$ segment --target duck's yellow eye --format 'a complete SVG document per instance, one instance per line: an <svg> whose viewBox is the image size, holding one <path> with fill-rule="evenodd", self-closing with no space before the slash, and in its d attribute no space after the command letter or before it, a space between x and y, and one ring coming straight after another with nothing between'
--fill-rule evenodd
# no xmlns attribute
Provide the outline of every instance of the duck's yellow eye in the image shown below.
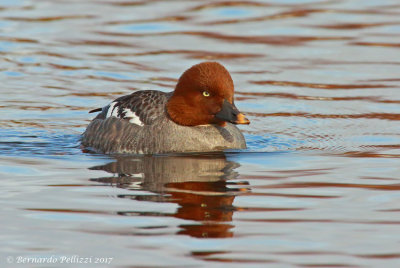
<svg viewBox="0 0 400 268"><path fill-rule="evenodd" d="M210 93L206 91L203 91L202 95L203 93L203 96L208 97L210 96Z"/></svg>

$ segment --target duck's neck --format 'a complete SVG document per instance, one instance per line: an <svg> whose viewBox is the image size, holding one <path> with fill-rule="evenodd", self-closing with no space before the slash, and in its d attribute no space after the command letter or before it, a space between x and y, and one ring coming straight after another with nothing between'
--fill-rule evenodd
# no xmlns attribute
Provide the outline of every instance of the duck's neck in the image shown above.
<svg viewBox="0 0 400 268"><path fill-rule="evenodd" d="M168 115L172 121L179 125L186 126L192 126L205 125L210 124L213 119L212 116L206 115L197 107L195 103L189 103L183 96L177 95L172 95L168 102L166 107Z"/></svg>

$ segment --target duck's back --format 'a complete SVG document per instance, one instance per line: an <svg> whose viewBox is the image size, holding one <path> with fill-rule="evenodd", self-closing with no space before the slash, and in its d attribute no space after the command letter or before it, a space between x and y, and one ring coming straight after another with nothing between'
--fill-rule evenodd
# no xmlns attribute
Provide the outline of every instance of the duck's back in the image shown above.
<svg viewBox="0 0 400 268"><path fill-rule="evenodd" d="M117 99L109 105L101 109L92 110L101 112L91 122L82 136L82 145L104 153L126 153L143 154L178 152L192 152L219 151L225 149L235 149L246 148L245 140L239 129L233 124L227 123L225 127L221 127L216 125L184 126L179 125L173 122L169 117L166 110L166 104L173 93L167 93L151 90L134 92L130 95L124 96Z"/></svg>

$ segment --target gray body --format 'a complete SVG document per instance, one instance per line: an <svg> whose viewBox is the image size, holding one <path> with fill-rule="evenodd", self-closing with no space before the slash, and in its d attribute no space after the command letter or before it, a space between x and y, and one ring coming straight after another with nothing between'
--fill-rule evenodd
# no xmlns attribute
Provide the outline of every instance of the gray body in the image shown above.
<svg viewBox="0 0 400 268"><path fill-rule="evenodd" d="M202 152L221 151L225 149L241 149L246 148L246 144L243 134L235 125L228 123L223 127L216 125L186 126L182 126L177 124L170 119L166 111L166 104L171 94L159 92L155 101L156 108L149 107L145 107L139 111L140 107L131 107L132 112L139 112L142 114L141 119L145 125L142 126L132 123L125 119L116 117L106 117L108 111L104 108L88 126L82 137L82 144L98 152L109 154L118 153L141 154L169 153L178 152ZM146 108L148 114L152 115L150 119L146 119ZM145 99L141 102L147 103Z"/></svg>

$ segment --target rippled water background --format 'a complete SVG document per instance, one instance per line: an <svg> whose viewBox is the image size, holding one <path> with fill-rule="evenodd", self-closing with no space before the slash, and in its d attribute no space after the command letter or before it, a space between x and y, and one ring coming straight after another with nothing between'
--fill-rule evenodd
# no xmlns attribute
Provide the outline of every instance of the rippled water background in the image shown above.
<svg viewBox="0 0 400 268"><path fill-rule="evenodd" d="M0 238L0 267L14 266L19 257L113 257L111 266L170 267L234 266L275 267L400 267L400 4L397 0L345 1L336 0L234 1L134 1L118 0L66 1L0 0L0 180L1 227ZM81 152L78 137L92 117L87 110L104 105L119 96L140 89L172 90L180 74L190 66L205 60L215 60L224 64L231 73L236 87L236 104L251 119L252 125L241 127L248 142L248 150L221 154L144 157L114 157ZM51 266L75 267L80 264L57 263Z"/></svg>

